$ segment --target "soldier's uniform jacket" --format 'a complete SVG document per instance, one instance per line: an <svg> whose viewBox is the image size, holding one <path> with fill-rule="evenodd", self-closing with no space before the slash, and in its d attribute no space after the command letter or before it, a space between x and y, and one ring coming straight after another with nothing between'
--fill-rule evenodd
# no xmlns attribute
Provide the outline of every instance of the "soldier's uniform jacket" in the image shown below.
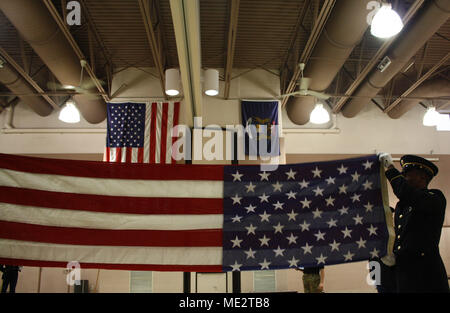
<svg viewBox="0 0 450 313"><path fill-rule="evenodd" d="M440 190L432 189L415 190L407 184L404 178L397 169L394 168L387 171L386 175L390 182L395 194L400 200L396 205L394 218L395 226L395 233L394 254L399 255L405 254L421 256L427 254L432 254L438 252L442 226L444 221L446 204L446 199Z"/></svg>
<svg viewBox="0 0 450 313"><path fill-rule="evenodd" d="M386 175L392 187L395 194L400 201L396 205L394 217L395 231L394 254L396 255L398 272L404 276L403 283L398 281L400 291L427 291L434 287L429 286L430 284L439 285L441 289L436 291L448 291L447 275L439 253L439 243L445 215L446 200L442 192L436 189L424 189L418 190L408 185L403 175L396 168L392 168L386 171ZM422 278L418 273L421 269L425 273Z"/></svg>

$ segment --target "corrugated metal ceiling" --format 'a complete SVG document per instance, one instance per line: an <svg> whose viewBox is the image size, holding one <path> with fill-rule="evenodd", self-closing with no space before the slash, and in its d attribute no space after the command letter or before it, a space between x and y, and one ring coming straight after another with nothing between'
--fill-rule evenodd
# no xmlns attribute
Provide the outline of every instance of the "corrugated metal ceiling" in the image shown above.
<svg viewBox="0 0 450 313"><path fill-rule="evenodd" d="M254 68L261 67L277 71L283 68L289 51L294 57L300 54L306 43L316 15L324 1L310 0L241 0L240 2L233 68ZM89 46L88 25L99 35L92 40L98 77L102 79L106 77L104 67L109 58L115 69L130 67L153 67L152 51L148 42L138 0L81 0L88 12L90 24L84 15L82 26L71 26L70 31L89 60ZM203 68L225 68L230 12L230 0L200 0L200 13L202 64ZM177 51L169 0L150 0L150 4L154 26L160 41L163 63L166 68L178 66ZM420 63L424 63L423 71L428 69L450 50L450 25L448 21L429 42L427 53L422 61L422 50L417 54L415 68L419 67ZM345 65L348 76L354 76L375 54L382 42L372 36L368 32L362 42L356 47ZM19 64L23 65L19 38L17 32L4 15L0 13L0 44ZM31 73L38 71L43 65L26 43L24 53L31 61ZM397 2L400 11L405 12L414 0ZM302 10L306 10L301 25L296 27ZM53 0L54 5L61 11L61 5L65 1Z"/></svg>

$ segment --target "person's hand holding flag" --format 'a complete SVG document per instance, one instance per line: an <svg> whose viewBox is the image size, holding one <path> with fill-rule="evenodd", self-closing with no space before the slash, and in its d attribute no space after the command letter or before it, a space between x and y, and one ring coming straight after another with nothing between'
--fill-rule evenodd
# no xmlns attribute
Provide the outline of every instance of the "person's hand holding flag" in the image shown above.
<svg viewBox="0 0 450 313"><path fill-rule="evenodd" d="M388 167L394 166L393 160L391 155L388 153L383 152L378 154L379 160L385 168L390 168Z"/></svg>

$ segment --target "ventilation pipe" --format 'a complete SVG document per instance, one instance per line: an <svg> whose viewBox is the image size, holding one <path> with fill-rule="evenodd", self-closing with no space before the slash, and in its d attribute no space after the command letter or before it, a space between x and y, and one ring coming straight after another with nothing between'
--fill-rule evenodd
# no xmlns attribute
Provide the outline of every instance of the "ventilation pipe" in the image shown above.
<svg viewBox="0 0 450 313"><path fill-rule="evenodd" d="M330 85L356 45L359 43L368 27L367 18L369 11L366 5L371 1L338 0L319 38L304 72L304 76L311 78L309 89L321 92L325 91ZM310 114L315 105L315 101L313 97L290 97L287 103L286 109L290 120L296 124L301 125L308 123Z"/></svg>
<svg viewBox="0 0 450 313"><path fill-rule="evenodd" d="M382 88L401 70L406 66L408 62L433 35L446 22L450 15L450 0L433 0L426 1L426 5L413 23L410 28L403 31L400 36L393 45L391 52L387 55L392 62L382 73L379 69L374 69L366 80L366 82L358 88L354 95L356 97L352 99L343 107L342 112L345 117L355 117L369 101L372 98L377 95Z"/></svg>
<svg viewBox="0 0 450 313"><path fill-rule="evenodd" d="M11 22L23 37L30 45L59 81L61 84L66 85L78 86L80 82L81 65L78 57L64 36L43 2L34 0L0 0L0 8L4 14ZM74 99L80 112L87 121L94 124L101 122L106 118L106 105L104 101L100 96L89 94L75 95ZM87 92L97 92L95 87Z"/></svg>
<svg viewBox="0 0 450 313"><path fill-rule="evenodd" d="M445 97L450 96L450 84L447 79L442 78L427 81L421 84L421 85L407 96L413 98L416 97ZM387 113L390 117L395 119L399 118L408 111L420 103L423 100L415 99L405 99L399 103L391 110Z"/></svg>
<svg viewBox="0 0 450 313"><path fill-rule="evenodd" d="M18 97L32 109L36 113L41 116L47 116L53 111L53 107L45 100L39 96L21 96L27 94L34 94L36 91L25 79L11 67L8 63L4 62L0 68L0 83L4 85L12 92L19 95Z"/></svg>

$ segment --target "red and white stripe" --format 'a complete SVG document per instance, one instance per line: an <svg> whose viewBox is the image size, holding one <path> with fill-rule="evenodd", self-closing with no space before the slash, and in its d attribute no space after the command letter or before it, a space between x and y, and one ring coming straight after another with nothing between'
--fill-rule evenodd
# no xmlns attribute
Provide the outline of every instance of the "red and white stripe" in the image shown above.
<svg viewBox="0 0 450 313"><path fill-rule="evenodd" d="M82 268L95 268L170 271L205 271L222 272L223 184L223 166L126 164L35 158L0 154L0 263L33 266L48 266L65 267L69 261L79 261Z"/></svg>
<svg viewBox="0 0 450 313"><path fill-rule="evenodd" d="M106 147L104 160L108 162L128 163L175 164L175 160L172 156L172 143L176 141L176 137L172 137L172 131L174 127L178 125L179 119L180 102L155 102L151 103L146 103L145 129L144 132L144 148L131 148L127 147L115 148Z"/></svg>

